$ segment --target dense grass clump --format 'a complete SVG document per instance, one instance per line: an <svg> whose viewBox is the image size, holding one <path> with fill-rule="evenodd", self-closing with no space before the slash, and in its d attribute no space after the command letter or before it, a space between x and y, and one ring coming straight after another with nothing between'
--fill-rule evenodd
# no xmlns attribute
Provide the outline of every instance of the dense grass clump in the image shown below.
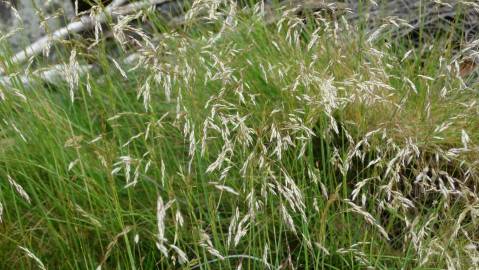
<svg viewBox="0 0 479 270"><path fill-rule="evenodd" d="M154 38L126 23L112 30L121 60L113 60L108 53L112 40L104 40L90 48L84 44L69 44L71 51L64 59L64 82L46 83L33 76L27 83L15 75L0 88L0 269L28 269L36 267L70 269L233 269L240 265L246 269L414 269L468 268L477 266L478 174L478 94L471 77L460 77L459 64L453 61L446 38L413 50L405 42L388 43L388 37L378 32L368 36L342 20L333 21L319 17L298 17L291 9L271 14L259 7L242 11L234 5L216 6L196 4L187 14L181 28L157 30ZM79 72L78 65L95 64L86 72ZM162 23L150 15L154 25Z"/></svg>

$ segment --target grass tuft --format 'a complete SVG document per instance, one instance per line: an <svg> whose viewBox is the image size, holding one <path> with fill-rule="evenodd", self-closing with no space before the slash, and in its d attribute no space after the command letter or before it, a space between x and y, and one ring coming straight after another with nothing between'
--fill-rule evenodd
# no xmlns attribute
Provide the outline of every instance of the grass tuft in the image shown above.
<svg viewBox="0 0 479 270"><path fill-rule="evenodd" d="M242 9L234 4L207 3L194 3L181 27L165 27L155 15L146 13L154 25L161 25L151 36L134 24L113 28L113 38L102 37L93 48L86 45L95 38L70 42L71 51L58 48L58 57L64 63L62 80L47 81L33 74L13 74L0 90L0 268L22 269L111 269L231 269L241 266L247 269L365 269L422 269L467 268L477 266L478 164L479 123L474 75L462 76L459 63L443 47L453 46L451 39L439 38L411 49L409 41L394 39L389 32L374 32L374 38L365 38L359 27L319 14L298 16L294 10L286 9L266 14L260 5Z"/></svg>

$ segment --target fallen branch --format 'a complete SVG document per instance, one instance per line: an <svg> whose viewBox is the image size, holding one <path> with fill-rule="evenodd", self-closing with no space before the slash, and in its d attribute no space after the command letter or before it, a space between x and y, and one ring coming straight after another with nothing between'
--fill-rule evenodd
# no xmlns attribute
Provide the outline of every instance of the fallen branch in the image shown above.
<svg viewBox="0 0 479 270"><path fill-rule="evenodd" d="M13 85L12 80L19 80L23 86L27 86L31 85L33 80L37 79L53 84L55 84L65 80L64 76L65 72L65 65L60 64L51 67L45 68L40 69L33 72L29 75L16 75L6 76L0 77L0 85L6 85L10 86ZM80 75L84 74L92 69L93 69L93 65L80 65L77 71Z"/></svg>
<svg viewBox="0 0 479 270"><path fill-rule="evenodd" d="M22 85L27 86L32 85L35 80L43 81L51 84L55 84L60 83L66 81L65 76L65 64L59 64L51 66L38 69L28 74L21 75L17 74L11 74L7 76L0 76L0 85L8 86L12 86L14 80L18 80ZM126 57L120 62L128 66L132 66L137 65L141 58L140 54L136 53L132 53ZM80 65L76 71L81 76L92 70L96 65Z"/></svg>
<svg viewBox="0 0 479 270"><path fill-rule="evenodd" d="M127 0L113 0L107 7L107 9L112 9L120 6L124 4Z"/></svg>
<svg viewBox="0 0 479 270"><path fill-rule="evenodd" d="M132 13L148 7L169 2L173 0L151 0L136 2L123 6L121 6L126 0L117 0L108 5L102 14L93 17L88 15L82 16L79 21L73 22L69 24L65 27L55 31L51 35L47 35L41 38L23 50L12 57L11 62L13 64L19 64L25 62L30 58L41 53L45 49L53 43L64 39L71 33L77 33L94 27L98 23L105 23L109 17L114 18ZM0 74L5 73L0 68Z"/></svg>

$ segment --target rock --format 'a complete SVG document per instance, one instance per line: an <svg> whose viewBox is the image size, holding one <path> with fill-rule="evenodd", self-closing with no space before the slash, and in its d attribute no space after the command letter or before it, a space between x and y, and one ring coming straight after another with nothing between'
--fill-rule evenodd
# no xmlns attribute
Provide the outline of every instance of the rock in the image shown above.
<svg viewBox="0 0 479 270"><path fill-rule="evenodd" d="M71 2L63 0L8 0L6 1L0 1L0 36L9 35L7 40L13 51L19 51L27 45L39 38L67 24L70 19L74 17L74 10Z"/></svg>

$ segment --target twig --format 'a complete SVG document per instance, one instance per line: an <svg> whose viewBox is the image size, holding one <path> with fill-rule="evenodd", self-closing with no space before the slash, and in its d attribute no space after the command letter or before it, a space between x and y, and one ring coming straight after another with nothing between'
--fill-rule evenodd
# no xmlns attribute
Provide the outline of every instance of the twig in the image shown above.
<svg viewBox="0 0 479 270"><path fill-rule="evenodd" d="M65 27L55 31L51 35L47 35L39 39L19 53L12 57L11 62L13 64L19 64L24 62L28 59L40 53L54 42L57 42L63 39L71 33L76 33L94 27L95 23L105 23L108 17L115 18L119 16L129 14L144 8L172 1L173 0L151 0L136 2L123 6L117 6L125 2L125 0L114 0L105 10L102 14L92 17L88 15L82 16L79 21L73 22L69 24ZM4 73L0 68L0 74Z"/></svg>

